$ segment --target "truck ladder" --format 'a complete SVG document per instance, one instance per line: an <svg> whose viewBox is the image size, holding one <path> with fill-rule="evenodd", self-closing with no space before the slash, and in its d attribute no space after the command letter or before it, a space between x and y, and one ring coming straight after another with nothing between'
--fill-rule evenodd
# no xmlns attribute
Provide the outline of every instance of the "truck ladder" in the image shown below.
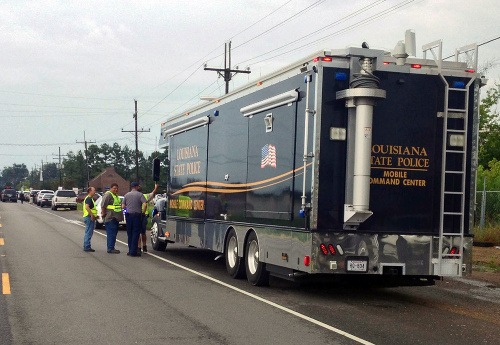
<svg viewBox="0 0 500 345"><path fill-rule="evenodd" d="M464 249L466 178L467 152L467 135L469 112L469 94L470 86L474 81L474 77L465 85L461 87L451 86L442 73L442 61L436 61L440 77L445 85L443 119L443 137L441 183L440 211L439 234L437 253L437 259L433 256L434 274L442 276L462 276L463 254ZM455 58L456 62L463 53L469 68L477 69L477 45L471 45L456 50ZM442 41L437 41L423 47L423 48L431 51L435 59L442 57ZM464 138L461 141L462 145L452 142L452 136ZM459 167L451 163L460 161ZM454 104L450 104L450 98L454 98ZM433 49L438 49L437 57ZM458 180L460 185L456 186Z"/></svg>

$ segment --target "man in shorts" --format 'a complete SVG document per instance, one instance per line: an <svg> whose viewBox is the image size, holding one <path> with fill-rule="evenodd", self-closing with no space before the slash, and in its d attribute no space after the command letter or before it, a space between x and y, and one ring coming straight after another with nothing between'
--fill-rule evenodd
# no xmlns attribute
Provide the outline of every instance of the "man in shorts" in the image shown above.
<svg viewBox="0 0 500 345"><path fill-rule="evenodd" d="M139 237L138 246L138 251L140 254L141 250L141 240L142 242L142 250L143 252L147 252L147 240L146 231L148 219L150 215L149 216L147 208L146 206L146 210L143 215L141 231L141 233ZM155 185L154 190L150 193L144 193L144 195L148 203L153 199L155 195L158 188L158 184L156 182ZM138 191L142 192L142 189L140 185Z"/></svg>

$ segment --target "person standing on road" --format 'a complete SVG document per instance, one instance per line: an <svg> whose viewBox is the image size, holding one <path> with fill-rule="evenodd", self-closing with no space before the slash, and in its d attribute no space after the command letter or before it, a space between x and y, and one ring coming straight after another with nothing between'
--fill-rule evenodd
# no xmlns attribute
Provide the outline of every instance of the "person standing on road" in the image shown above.
<svg viewBox="0 0 500 345"><path fill-rule="evenodd" d="M129 255L133 257L141 256L141 252L137 248L142 225L142 221L143 215L147 207L147 202L145 196L138 190L140 185L136 182L132 182L131 185L132 190L125 195L123 200L122 207L127 209L126 218L126 223L128 239Z"/></svg>
<svg viewBox="0 0 500 345"><path fill-rule="evenodd" d="M89 187L87 191L87 195L84 200L83 205L83 217L85 225L85 232L84 237L83 250L87 252L95 252L95 250L91 248L91 239L94 231L97 212L93 198L95 191L95 187Z"/></svg>
<svg viewBox="0 0 500 345"><path fill-rule="evenodd" d="M115 248L116 239L118 231L119 222L123 221L123 215L121 203L120 199L118 195L118 186L116 183L112 183L109 191L104 194L103 199L101 205L101 211L105 226L107 237L107 253L115 254L119 254L121 252Z"/></svg>
<svg viewBox="0 0 500 345"><path fill-rule="evenodd" d="M141 224L141 232L139 237L138 246L138 252L142 251L141 250L141 239L142 241L142 250L143 252L147 252L147 240L146 231L148 219L149 215L146 206L146 211L144 212ZM156 182L155 185L154 190L150 193L145 193L144 196L146 200L148 204L154 197L158 188L158 184ZM139 192L142 192L142 188L139 184Z"/></svg>
<svg viewBox="0 0 500 345"><path fill-rule="evenodd" d="M21 202L22 205L24 201L24 192L20 192L22 193L19 193L19 199Z"/></svg>

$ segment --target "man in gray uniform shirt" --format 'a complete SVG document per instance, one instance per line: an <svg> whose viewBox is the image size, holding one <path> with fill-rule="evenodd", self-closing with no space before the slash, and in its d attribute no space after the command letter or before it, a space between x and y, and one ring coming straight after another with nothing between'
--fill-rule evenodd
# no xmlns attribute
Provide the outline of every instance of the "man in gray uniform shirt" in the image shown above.
<svg viewBox="0 0 500 345"><path fill-rule="evenodd" d="M139 185L137 182L132 182L131 185L132 190L125 195L122 204L122 208L126 208L126 223L128 239L129 255L133 257L141 256L140 252L138 252L137 247L142 224L142 218L147 206L147 201L143 194L138 191Z"/></svg>

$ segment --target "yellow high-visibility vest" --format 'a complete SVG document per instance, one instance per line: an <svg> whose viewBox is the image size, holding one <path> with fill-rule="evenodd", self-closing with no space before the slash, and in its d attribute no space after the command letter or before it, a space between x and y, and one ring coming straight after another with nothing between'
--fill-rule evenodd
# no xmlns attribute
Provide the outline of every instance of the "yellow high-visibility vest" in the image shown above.
<svg viewBox="0 0 500 345"><path fill-rule="evenodd" d="M106 193L110 193L112 196L114 201L112 205L107 205L107 209L118 213L122 211L121 202L120 198L116 195L109 191Z"/></svg>
<svg viewBox="0 0 500 345"><path fill-rule="evenodd" d="M87 210L86 207L85 208L87 198L89 198L89 195L88 195L84 198L83 205L83 217L85 217L89 215ZM94 198L91 198L92 202L91 213L95 216L97 216L97 211L95 207L95 203L93 199Z"/></svg>

